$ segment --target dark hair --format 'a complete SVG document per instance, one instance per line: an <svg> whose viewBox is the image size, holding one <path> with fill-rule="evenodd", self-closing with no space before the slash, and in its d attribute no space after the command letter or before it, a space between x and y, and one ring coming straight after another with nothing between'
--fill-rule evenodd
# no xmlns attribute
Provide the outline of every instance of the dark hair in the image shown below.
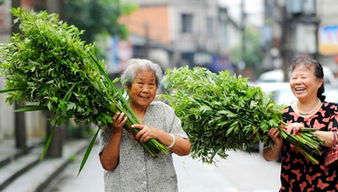
<svg viewBox="0 0 338 192"><path fill-rule="evenodd" d="M322 66L318 61L309 57L297 57L292 60L290 68L291 70L291 72L293 72L295 68L301 65L303 65L310 66L314 68L314 74L317 78L322 79L324 79L324 74ZM322 102L325 100L326 96L324 95L323 94L325 90L324 85L324 80L320 88L318 89L317 96Z"/></svg>

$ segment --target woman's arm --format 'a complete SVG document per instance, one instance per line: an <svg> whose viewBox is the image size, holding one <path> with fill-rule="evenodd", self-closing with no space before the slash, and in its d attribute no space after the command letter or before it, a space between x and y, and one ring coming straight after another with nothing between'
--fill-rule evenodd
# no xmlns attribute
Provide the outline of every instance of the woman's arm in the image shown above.
<svg viewBox="0 0 338 192"><path fill-rule="evenodd" d="M183 156L184 155L188 155L190 152L191 145L189 140L175 135L172 136L168 133L159 129L148 127L150 126L142 125L134 125L131 127L141 129L141 131L136 135L136 139L140 141L141 142L145 142L152 138L156 139L164 145L167 146L174 145L169 149L175 154Z"/></svg>
<svg viewBox="0 0 338 192"><path fill-rule="evenodd" d="M99 154L102 167L106 170L112 170L116 168L118 164L119 160L120 150L120 146L123 128L123 126L127 121L127 119L124 115L124 113L116 113L113 118L113 125L112 123L113 128L112 133L107 144L104 147L101 153Z"/></svg>
<svg viewBox="0 0 338 192"><path fill-rule="evenodd" d="M263 153L263 157L266 159L264 160L271 161L277 159L277 158L279 155L280 154L283 141L284 140L280 137L279 130L277 128L273 128L268 131L268 135L271 137L274 142L274 145L272 147L268 147L264 148Z"/></svg>
<svg viewBox="0 0 338 192"><path fill-rule="evenodd" d="M322 145L329 147L329 148L333 147L334 138L334 132L330 131L315 131L314 134L319 138L324 141L324 144ZM336 137L338 140L337 136L337 134ZM338 133L335 133L335 135L336 134Z"/></svg>
<svg viewBox="0 0 338 192"><path fill-rule="evenodd" d="M314 134L319 138L324 141L324 146L331 147L333 146L334 136L334 132L332 131L315 131ZM303 127L304 129L304 125L300 123L293 123L288 125L287 130L288 133L295 133L299 132Z"/></svg>

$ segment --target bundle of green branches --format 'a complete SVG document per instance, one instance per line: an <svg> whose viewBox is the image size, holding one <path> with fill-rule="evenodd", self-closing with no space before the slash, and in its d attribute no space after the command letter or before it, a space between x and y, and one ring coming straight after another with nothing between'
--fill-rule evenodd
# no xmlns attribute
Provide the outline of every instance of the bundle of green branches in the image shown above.
<svg viewBox="0 0 338 192"><path fill-rule="evenodd" d="M161 95L175 110L178 117L182 120L183 128L187 133L192 143L192 157L197 158L201 158L203 162L212 163L216 155L226 159L227 155L226 150L245 150L247 147L260 141L270 146L274 143L267 134L268 130L274 127L278 127L281 133L281 136L293 144L309 159L316 164L317 160L311 155L314 153L319 153L320 141L311 132L301 133L296 135L287 133L280 125L285 125L282 120L282 111L285 107L274 104L276 103L258 87L250 86L245 78L238 77L230 75L228 71L223 71L218 74L213 73L204 68L196 67L192 70L186 67L172 70L167 70L164 83L169 93Z"/></svg>
<svg viewBox="0 0 338 192"><path fill-rule="evenodd" d="M108 76L104 69L104 64L96 58L94 45L88 44L80 40L80 35L84 32L73 26L59 20L57 15L44 12L37 13L18 8L12 10L12 14L17 17L16 22L20 22L19 27L19 33L13 34L10 40L10 43L1 45L1 74L6 78L5 89L0 92L8 92L7 102L12 103L16 102L21 103L30 103L32 104L17 111L47 110L53 113L55 118L52 120L52 124L57 125L73 117L78 121L95 123L99 127L90 144L84 157L82 168L87 158L100 129L113 122L112 116L117 112L124 112L128 118L125 128L129 129L131 125L140 123L134 114L127 101L123 96L123 91L118 89L113 81ZM160 154L166 154L168 149L154 139L141 144L150 154L155 157ZM139 130L135 128L131 129L132 134L136 134ZM52 135L47 142L43 156L50 142Z"/></svg>

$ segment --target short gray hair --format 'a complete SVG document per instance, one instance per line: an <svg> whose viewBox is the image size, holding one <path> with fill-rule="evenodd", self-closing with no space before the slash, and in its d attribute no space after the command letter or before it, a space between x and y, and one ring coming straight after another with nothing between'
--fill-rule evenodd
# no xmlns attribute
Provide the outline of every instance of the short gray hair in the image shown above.
<svg viewBox="0 0 338 192"><path fill-rule="evenodd" d="M154 72L156 79L156 84L157 88L158 88L162 78L162 71L159 65L149 60L145 59L141 59L135 58L137 59L131 59L127 61L127 66L121 76L121 79L124 85L126 85L129 89L131 86L132 82L135 78L137 74L138 73L142 71L149 70Z"/></svg>

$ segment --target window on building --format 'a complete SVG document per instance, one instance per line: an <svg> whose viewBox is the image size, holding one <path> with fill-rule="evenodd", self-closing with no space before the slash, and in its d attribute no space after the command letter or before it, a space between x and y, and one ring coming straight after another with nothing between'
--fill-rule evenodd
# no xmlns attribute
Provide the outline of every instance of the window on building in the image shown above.
<svg viewBox="0 0 338 192"><path fill-rule="evenodd" d="M213 19L209 17L208 19L207 17L207 27L206 25L207 29L207 33L209 36L214 34L214 24Z"/></svg>
<svg viewBox="0 0 338 192"><path fill-rule="evenodd" d="M182 14L181 17L182 24L181 28L181 32L184 33L192 33L193 25L192 26L193 22L193 15L191 14Z"/></svg>

